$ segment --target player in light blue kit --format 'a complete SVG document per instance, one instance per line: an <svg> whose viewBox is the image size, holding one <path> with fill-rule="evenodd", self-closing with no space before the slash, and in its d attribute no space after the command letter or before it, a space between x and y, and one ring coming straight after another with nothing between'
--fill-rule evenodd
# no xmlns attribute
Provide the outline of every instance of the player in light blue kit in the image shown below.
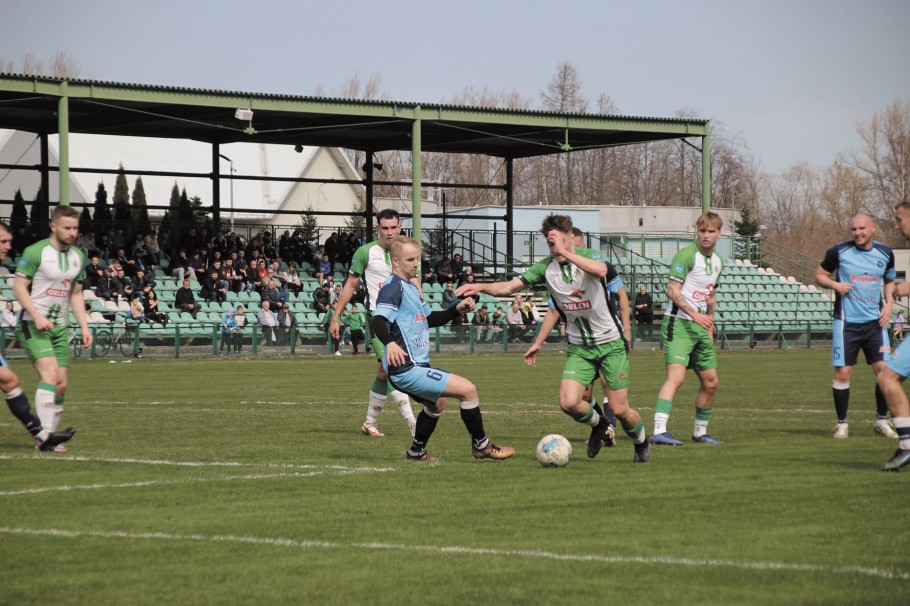
<svg viewBox="0 0 910 606"><path fill-rule="evenodd" d="M837 418L834 438L848 438L847 416L850 394L850 379L861 348L867 363L878 377L890 358L891 347L888 332L894 295L895 256L889 247L872 239L877 227L870 216L860 213L850 219L852 239L831 247L816 270L815 278L818 285L835 291L835 297L832 342L832 364L835 368L833 396ZM876 434L891 438L899 437L887 420L888 405L881 389L877 384L875 393L877 416L873 429Z"/></svg>
<svg viewBox="0 0 910 606"><path fill-rule="evenodd" d="M477 459L507 459L515 454L514 448L496 445L486 436L476 386L465 378L430 366L429 356L430 342L430 328L448 323L459 313L471 311L474 307L474 299L468 298L443 311L432 311L424 301L419 289L410 281L417 276L420 259L420 250L416 240L399 235L389 246L392 274L383 284L378 296L371 325L373 333L385 347L383 365L393 386L423 404L424 408L418 416L413 443L405 455L408 460L433 462L438 459L427 452L426 446L445 407L445 397L450 396L460 400L461 417L472 438L472 454Z"/></svg>
<svg viewBox="0 0 910 606"><path fill-rule="evenodd" d="M910 339L904 339L898 346L891 359L877 376L878 384L886 399L899 441L898 448L890 460L882 467L882 471L899 471L910 463L910 402L901 384L910 374ZM910 200L896 205L896 224L904 236L910 238ZM899 297L910 295L910 282L904 282L894 288L894 295Z"/></svg>

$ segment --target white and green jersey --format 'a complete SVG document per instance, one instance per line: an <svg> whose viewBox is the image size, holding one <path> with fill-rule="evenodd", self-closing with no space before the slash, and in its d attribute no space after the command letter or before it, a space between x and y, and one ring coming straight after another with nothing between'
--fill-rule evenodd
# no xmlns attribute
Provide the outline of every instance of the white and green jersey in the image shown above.
<svg viewBox="0 0 910 606"><path fill-rule="evenodd" d="M589 346L605 344L622 338L621 322L609 294L610 284L621 279L614 267L606 261L607 274L603 279L588 273L570 263L561 264L550 255L519 276L528 285L545 284L555 307L566 319L569 344ZM575 254L600 261L600 252L575 245Z"/></svg>
<svg viewBox="0 0 910 606"><path fill-rule="evenodd" d="M358 248L354 254L350 268L350 274L364 279L366 283L367 299L367 306L370 311L374 311L379 292L385 282L392 273L389 251L381 247L377 241L373 241Z"/></svg>
<svg viewBox="0 0 910 606"><path fill-rule="evenodd" d="M84 282L86 261L82 251L72 245L67 251L62 251L54 247L49 239L45 239L31 245L25 249L16 269L16 275L30 279L30 297L37 310L56 325L66 325L69 317L69 298L75 284ZM23 309L21 319L30 321L34 319Z"/></svg>
<svg viewBox="0 0 910 606"><path fill-rule="evenodd" d="M678 282L682 284L681 293L687 302L700 313L706 313L709 296L716 287L722 270L722 261L716 253L706 256L699 251L697 245L693 243L678 252L674 257L669 270L669 280ZM690 316L668 299L665 309L665 315L674 316L681 319L692 320Z"/></svg>

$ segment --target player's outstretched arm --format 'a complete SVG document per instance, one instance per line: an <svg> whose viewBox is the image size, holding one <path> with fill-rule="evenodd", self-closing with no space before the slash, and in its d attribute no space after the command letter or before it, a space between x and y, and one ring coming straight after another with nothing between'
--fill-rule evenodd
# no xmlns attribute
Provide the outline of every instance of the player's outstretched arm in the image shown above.
<svg viewBox="0 0 910 606"><path fill-rule="evenodd" d="M456 296L461 297L473 296L481 293L485 293L494 296L505 296L517 292L526 288L527 286L521 279L516 277L509 281L490 283L466 283L458 287L455 292Z"/></svg>

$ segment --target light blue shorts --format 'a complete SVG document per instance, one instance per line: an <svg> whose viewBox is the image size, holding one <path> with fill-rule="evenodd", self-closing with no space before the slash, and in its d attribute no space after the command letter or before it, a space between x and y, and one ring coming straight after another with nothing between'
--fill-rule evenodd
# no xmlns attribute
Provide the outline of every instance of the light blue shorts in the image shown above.
<svg viewBox="0 0 910 606"><path fill-rule="evenodd" d="M435 405L441 396L450 377L450 373L436 368L415 366L401 373L389 376L389 380L395 388L407 394L417 401L424 404Z"/></svg>
<svg viewBox="0 0 910 606"><path fill-rule="evenodd" d="M910 377L910 338L906 338L898 345L897 349L892 352L890 359L885 366L903 377Z"/></svg>

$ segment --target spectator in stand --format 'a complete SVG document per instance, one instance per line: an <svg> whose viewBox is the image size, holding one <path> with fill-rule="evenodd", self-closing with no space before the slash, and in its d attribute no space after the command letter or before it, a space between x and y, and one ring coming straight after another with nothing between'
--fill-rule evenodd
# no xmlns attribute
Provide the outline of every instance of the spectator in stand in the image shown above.
<svg viewBox="0 0 910 606"><path fill-rule="evenodd" d="M190 287L190 283L189 279L184 279L182 287L177 290L175 294L175 308L180 311L184 311L190 313L194 319L200 310L200 306L196 301L193 292Z"/></svg>
<svg viewBox="0 0 910 606"><path fill-rule="evenodd" d="M321 287L315 289L313 295L313 305L316 312L320 314L324 313L331 308L330 285L328 281L324 281Z"/></svg>
<svg viewBox="0 0 910 606"><path fill-rule="evenodd" d="M171 271L171 276L175 278L178 283L182 283L184 279L196 280L195 272L193 270L190 266L190 262L185 249L181 248L172 259L170 267Z"/></svg>
<svg viewBox="0 0 910 606"><path fill-rule="evenodd" d="M464 284L472 284L476 283L475 275L472 273L466 273L468 274L463 274L461 275L465 276L465 281L460 283L459 286L463 285Z"/></svg>
<svg viewBox="0 0 910 606"><path fill-rule="evenodd" d="M134 292L134 288L132 280L126 273L121 265L117 264L115 267L115 274L121 286L119 293L115 293L120 299L131 300Z"/></svg>
<svg viewBox="0 0 910 606"><path fill-rule="evenodd" d="M365 319L357 304L353 304L350 312L344 318L344 324L349 331L350 339L353 349L353 356L360 356L359 346L365 339L365 335L363 329Z"/></svg>
<svg viewBox="0 0 910 606"><path fill-rule="evenodd" d="M156 285L154 278L149 274L147 275L145 271L139 268L133 281L133 289L132 298L138 298L145 299L150 291L153 290Z"/></svg>
<svg viewBox="0 0 910 606"><path fill-rule="evenodd" d="M482 342L487 335L489 326L491 319L486 306L483 306L475 311L472 321L474 336L476 342Z"/></svg>
<svg viewBox="0 0 910 606"><path fill-rule="evenodd" d="M473 267L470 265L465 265L463 269L460 273L458 282L459 286L470 281L470 282L474 282L476 278L473 271Z"/></svg>
<svg viewBox="0 0 910 606"><path fill-rule="evenodd" d="M319 329L324 331L327 343L331 340L333 355L340 356L342 355L339 349L340 339L335 339L331 334L329 329L333 313L332 308L321 317L318 327ZM339 324L343 325L347 315L344 311L339 319Z"/></svg>
<svg viewBox="0 0 910 606"><path fill-rule="evenodd" d="M220 323L221 333L221 340L220 351L222 356L226 347L229 353L231 352L233 346L234 336L237 332L236 313L234 309L229 309L225 314Z"/></svg>
<svg viewBox="0 0 910 606"><path fill-rule="evenodd" d="M334 262L339 253L340 241L337 232L332 232L328 239L324 242L324 253L328 256L329 260Z"/></svg>
<svg viewBox="0 0 910 606"><path fill-rule="evenodd" d="M145 316L145 312L141 297L137 297L132 299L129 310L126 315L126 318L135 322L142 323L148 323L150 320Z"/></svg>
<svg viewBox="0 0 910 606"><path fill-rule="evenodd" d="M501 340L501 336L505 322L505 315L502 308L497 307L490 319L488 327L487 341L497 341Z"/></svg>
<svg viewBox="0 0 910 606"><path fill-rule="evenodd" d="M322 258L319 262L316 268L316 280L321 283L327 276L332 275L332 264L328 254L324 254Z"/></svg>
<svg viewBox="0 0 910 606"><path fill-rule="evenodd" d="M289 345L299 330L298 322L294 313L289 306L278 300L276 317L278 338L279 344L284 345Z"/></svg>
<svg viewBox="0 0 910 606"><path fill-rule="evenodd" d="M446 283L456 283L458 276L453 270L451 266L451 263L447 257L443 257L439 263L437 264L435 269L438 281Z"/></svg>
<svg viewBox="0 0 910 606"><path fill-rule="evenodd" d="M518 342L522 340L529 329L523 322L521 310L521 304L516 300L514 300L506 314L506 324L508 325L509 337L510 342Z"/></svg>
<svg viewBox="0 0 910 606"><path fill-rule="evenodd" d="M645 286L640 286L639 292L636 296L634 304L635 313L638 327L638 338L641 339L647 338L649 341L652 337L653 321L653 300L651 294L647 290Z"/></svg>
<svg viewBox="0 0 910 606"><path fill-rule="evenodd" d="M268 268L267 263L265 259L260 257L257 261L256 269L258 273L258 276L260 283L268 279Z"/></svg>
<svg viewBox="0 0 910 606"><path fill-rule="evenodd" d="M238 305L236 310L235 319L237 330L233 336L233 348L234 354L239 356L242 350L243 340L243 334L244 330L248 324L248 319L245 313L244 307L242 305Z"/></svg>
<svg viewBox="0 0 910 606"><path fill-rule="evenodd" d="M160 309L156 292L154 290L150 290L143 302L144 314L151 322L156 322L166 326L168 321L168 315Z"/></svg>
<svg viewBox="0 0 910 606"><path fill-rule="evenodd" d="M464 262L461 254L454 254L450 266L452 271L455 275L460 281L460 276L463 272L466 266Z"/></svg>
<svg viewBox="0 0 910 606"><path fill-rule="evenodd" d="M228 284L228 291L236 293L240 292L242 284L242 280L234 265L234 259L230 257L226 259L225 258L221 272L222 277Z"/></svg>
<svg viewBox="0 0 910 606"><path fill-rule="evenodd" d="M264 340L264 344L271 345L277 344L277 334L276 336L277 321L268 301L261 302L261 307L257 315L257 320L262 330Z"/></svg>
<svg viewBox="0 0 910 606"><path fill-rule="evenodd" d="M240 287L243 292L250 292L257 290L254 285L255 283L252 276L254 275L258 278L258 272L249 265L237 266L237 273L240 279Z"/></svg>
<svg viewBox="0 0 910 606"><path fill-rule="evenodd" d="M340 298L344 287L340 284L334 284L334 287L330 293L330 306L334 307L337 302Z"/></svg>
<svg viewBox="0 0 910 606"><path fill-rule="evenodd" d="M153 269L160 265L161 254L161 250L156 231L152 230L144 237L144 246L146 250L146 258L144 261L148 268Z"/></svg>
<svg viewBox="0 0 910 606"><path fill-rule="evenodd" d="M100 279L103 274L103 269L100 265L99 257L96 255L91 257L91 261L85 269L85 276L84 287L94 291L97 289Z"/></svg>
<svg viewBox="0 0 910 606"><path fill-rule="evenodd" d="M15 340L15 330L18 322L12 301L6 301L5 308L0 317L0 326L7 336Z"/></svg>
<svg viewBox="0 0 910 606"><path fill-rule="evenodd" d="M200 276L205 276L205 261L201 256L199 249L194 249L189 261L190 275L197 280L198 280Z"/></svg>
<svg viewBox="0 0 910 606"><path fill-rule="evenodd" d="M421 279L422 283L431 284L435 284L437 281L437 277L431 262L428 252L422 252L421 257Z"/></svg>
<svg viewBox="0 0 910 606"><path fill-rule="evenodd" d="M451 282L447 282L444 290L442 296L442 307L447 308L453 306L459 302L458 296L457 298L453 289L453 285Z"/></svg>
<svg viewBox="0 0 910 606"><path fill-rule="evenodd" d="M296 263L290 261L286 271L280 273L285 283L287 289L297 295L301 292L302 287L302 283L299 276Z"/></svg>
<svg viewBox="0 0 910 606"><path fill-rule="evenodd" d="M268 301L273 312L277 312L277 303L281 300L280 293L273 280L268 280L263 282L263 287L260 292L260 297L262 301Z"/></svg>
<svg viewBox="0 0 910 606"><path fill-rule="evenodd" d="M467 318L466 311L464 312L458 311L451 321L452 332L462 343L467 342L468 338L467 332L470 322ZM461 299L456 299L455 308L461 301Z"/></svg>
<svg viewBox="0 0 910 606"><path fill-rule="evenodd" d="M220 303L226 300L226 289L224 288L217 269L212 268L203 280L201 284L200 295L204 301L211 303L216 302Z"/></svg>
<svg viewBox="0 0 910 606"><path fill-rule="evenodd" d="M532 295L531 293L523 301L521 306L523 323L527 325L530 331L534 333L533 329L540 323L541 319Z"/></svg>
<svg viewBox="0 0 910 606"><path fill-rule="evenodd" d="M114 301L122 290L119 280L117 279L112 266L108 266L104 270L99 279L95 292L98 297L108 301Z"/></svg>

